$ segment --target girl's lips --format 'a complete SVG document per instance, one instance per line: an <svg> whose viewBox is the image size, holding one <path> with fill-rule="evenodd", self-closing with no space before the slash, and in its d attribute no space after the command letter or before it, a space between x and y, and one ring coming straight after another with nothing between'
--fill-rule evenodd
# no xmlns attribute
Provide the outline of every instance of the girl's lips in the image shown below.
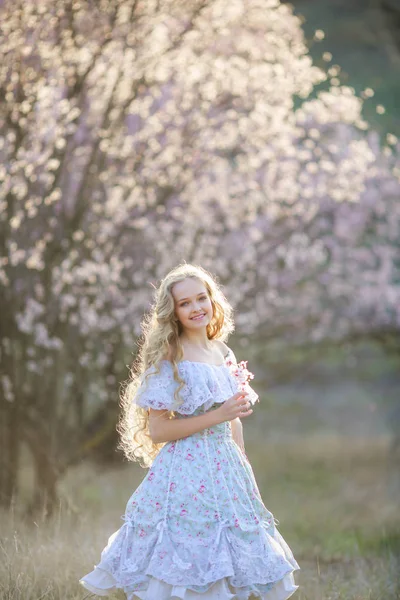
<svg viewBox="0 0 400 600"><path fill-rule="evenodd" d="M189 320L200 320L206 315L204 314L200 315L199 315L195 317L193 317Z"/></svg>

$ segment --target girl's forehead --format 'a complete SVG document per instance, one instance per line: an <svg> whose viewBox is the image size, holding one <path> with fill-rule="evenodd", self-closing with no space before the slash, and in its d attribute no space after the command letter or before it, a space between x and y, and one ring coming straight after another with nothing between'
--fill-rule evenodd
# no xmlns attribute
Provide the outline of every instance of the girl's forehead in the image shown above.
<svg viewBox="0 0 400 600"><path fill-rule="evenodd" d="M175 300L179 301L184 298L189 298L197 295L202 292L207 292L206 288L203 282L193 278L188 278L175 284L172 289L172 294Z"/></svg>

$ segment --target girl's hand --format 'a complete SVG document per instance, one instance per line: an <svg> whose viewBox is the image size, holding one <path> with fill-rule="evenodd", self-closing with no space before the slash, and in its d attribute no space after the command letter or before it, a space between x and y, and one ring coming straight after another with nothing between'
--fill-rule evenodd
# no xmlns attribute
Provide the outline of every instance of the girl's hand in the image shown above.
<svg viewBox="0 0 400 600"><path fill-rule="evenodd" d="M245 391L241 391L236 393L222 404L220 407L215 410L218 412L222 422L227 421L232 421L238 417L243 418L251 415L253 411L251 408L251 403L245 397L249 394Z"/></svg>

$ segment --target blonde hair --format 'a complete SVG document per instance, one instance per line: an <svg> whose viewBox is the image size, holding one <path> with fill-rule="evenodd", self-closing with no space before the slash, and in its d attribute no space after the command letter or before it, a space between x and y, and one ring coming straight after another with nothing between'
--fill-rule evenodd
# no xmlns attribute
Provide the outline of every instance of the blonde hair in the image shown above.
<svg viewBox="0 0 400 600"><path fill-rule="evenodd" d="M160 373L160 362L168 355L172 365L174 378L179 385L175 393L176 406L182 403L179 393L185 383L179 374L177 364L183 357L183 350L180 338L183 329L181 323L175 318L175 307L172 289L175 284L189 278L195 278L203 283L208 293L212 305L213 315L207 327L207 336L209 340L218 339L225 341L234 329L233 310L220 288L216 278L200 266L184 263L174 268L164 277L155 293L155 297L149 313L145 315L141 323L142 333L138 355L130 368L129 379L123 384L120 403L122 410L117 429L120 435L119 447L124 453L128 460L137 461L144 467L149 467L165 443L154 443L149 434L149 411L135 403L135 395L141 383L141 379L149 367L155 366L155 374ZM147 372L145 380L151 375Z"/></svg>

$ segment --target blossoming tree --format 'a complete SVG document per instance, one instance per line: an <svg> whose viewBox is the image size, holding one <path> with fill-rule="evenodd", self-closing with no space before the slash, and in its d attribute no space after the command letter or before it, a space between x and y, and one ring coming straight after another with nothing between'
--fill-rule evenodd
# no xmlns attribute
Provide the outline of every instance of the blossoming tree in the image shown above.
<svg viewBox="0 0 400 600"><path fill-rule="evenodd" d="M96 443L91 426L110 407L115 408L118 382L126 377L142 314L151 299L151 285L181 259L198 262L216 272L228 288L229 297L240 311L238 333L269 338L290 334L292 342L323 339L334 331L337 336L384 326L398 328L400 306L395 257L399 220L399 173L394 154L363 133L362 102L349 87L341 86L334 74L315 68L307 54L298 18L276 0L167 0L162 4L148 0L58 0L4 2L0 23L0 146L2 187L0 192L1 370L1 503L7 507L16 494L21 443L29 446L36 469L36 488L31 507L51 512L55 504L57 478Z"/></svg>

